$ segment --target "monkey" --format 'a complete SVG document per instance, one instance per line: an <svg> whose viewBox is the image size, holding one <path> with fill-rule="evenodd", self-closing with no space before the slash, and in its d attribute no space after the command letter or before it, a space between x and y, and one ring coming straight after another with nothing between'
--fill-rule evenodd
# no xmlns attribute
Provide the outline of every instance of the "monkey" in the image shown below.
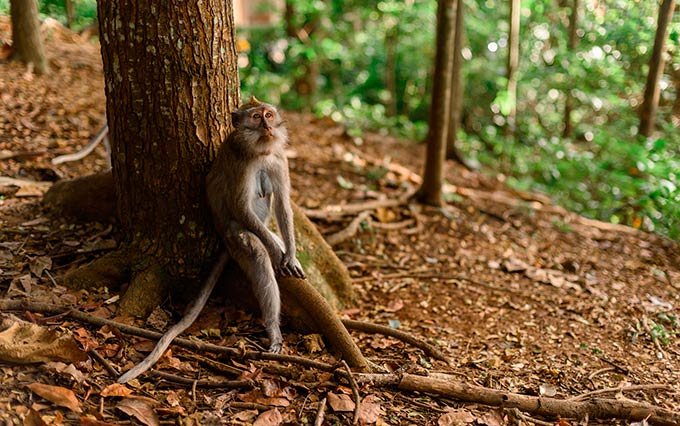
<svg viewBox="0 0 680 426"><path fill-rule="evenodd" d="M179 322L166 331L153 350L144 360L121 376L117 381L124 384L146 371L159 359L173 340L194 322L205 305L228 260L235 260L250 282L261 310L270 344L269 351L275 353L282 352L283 339L280 329L281 302L276 276L291 276L304 279L305 274L296 254L292 209L290 203L290 180L285 148L288 142L287 131L281 116L275 107L251 97L251 101L230 114L234 130L220 147L206 179L206 195L212 214L215 227L225 248L214 265L209 276ZM272 207L282 239L268 228Z"/></svg>
<svg viewBox="0 0 680 426"><path fill-rule="evenodd" d="M269 352L281 353L283 343L279 322L281 307L276 275L304 278L305 274L297 258L293 225L293 215L290 203L290 180L285 148L288 142L288 135L281 116L275 107L251 97L250 102L232 113L232 123L235 129L219 150L207 178L206 191L215 226L231 258L235 260L250 281L261 311L270 343ZM282 240L268 228L272 208Z"/></svg>
<svg viewBox="0 0 680 426"><path fill-rule="evenodd" d="M103 141L106 152L107 164L109 170L111 167L111 150L108 133L109 133L109 128L107 123L105 123L87 145L77 152L72 154L62 155L51 160L52 164L57 165L65 162L76 161L81 159L88 155Z"/></svg>

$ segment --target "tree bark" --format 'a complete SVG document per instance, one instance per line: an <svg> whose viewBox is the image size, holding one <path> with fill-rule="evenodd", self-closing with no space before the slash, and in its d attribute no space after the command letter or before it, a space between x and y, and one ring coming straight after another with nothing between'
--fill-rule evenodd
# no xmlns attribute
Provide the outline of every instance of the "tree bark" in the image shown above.
<svg viewBox="0 0 680 426"><path fill-rule="evenodd" d="M453 62L453 50L456 16L456 0L438 0L436 50L435 64L429 121L429 128L426 143L426 156L423 177L423 182L416 196L421 203L437 206L443 205L442 193L444 166L446 146L450 117L451 78Z"/></svg>
<svg viewBox="0 0 680 426"><path fill-rule="evenodd" d="M204 200L205 177L218 147L232 129L228 116L239 104L239 90L231 2L209 1L196 3L179 1L131 3L114 0L97 3L107 98L107 119L110 129L113 179L117 204L117 215L126 236L125 241L132 268L131 285L121 301L121 308L129 313L143 314L165 297L163 293L185 280L198 277L208 258L214 258L218 240L213 230L211 216ZM162 293L150 291L150 284Z"/></svg>
<svg viewBox="0 0 680 426"><path fill-rule="evenodd" d="M462 51L464 39L464 4L463 0L456 0L456 15L453 51L452 76L450 100L450 120L447 133L447 144L446 158L454 160L468 169L472 168L465 160L464 156L456 146L457 138L457 133L461 126L464 92L462 76L462 66L463 62Z"/></svg>
<svg viewBox="0 0 680 426"><path fill-rule="evenodd" d="M569 29L568 48L573 58L575 55L575 50L578 43L578 36L577 32L578 26L578 17L580 5L580 0L573 0L569 23ZM563 137L570 137L573 130L571 119L571 115L573 108L573 98L571 94L571 87L565 93L566 98L565 103Z"/></svg>
<svg viewBox="0 0 680 426"><path fill-rule="evenodd" d="M675 0L664 0L659 10L657 27L652 55L649 64L649 68L640 115L640 134L646 137L650 136L654 130L654 123L660 95L660 89L659 82L663 74L664 64L664 49L667 29L668 25L672 18L675 6Z"/></svg>
<svg viewBox="0 0 680 426"><path fill-rule="evenodd" d="M29 64L33 64L34 69L37 74L45 74L49 72L48 62L47 61L40 31L40 22L38 16L38 6L36 0L10 0L10 8L12 28L12 59L18 60Z"/></svg>
<svg viewBox="0 0 680 426"><path fill-rule="evenodd" d="M516 72L519 65L519 41L521 0L510 0L510 13L509 15L510 29L508 44L509 49L508 53L507 72L508 85L507 88L511 106L507 119L506 133L509 135L514 135L516 127L517 80Z"/></svg>

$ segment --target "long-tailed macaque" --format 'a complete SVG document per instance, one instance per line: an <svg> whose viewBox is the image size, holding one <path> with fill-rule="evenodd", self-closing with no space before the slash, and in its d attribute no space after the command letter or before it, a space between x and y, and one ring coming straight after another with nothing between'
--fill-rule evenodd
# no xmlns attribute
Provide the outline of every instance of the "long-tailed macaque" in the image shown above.
<svg viewBox="0 0 680 426"><path fill-rule="evenodd" d="M139 364L120 377L118 382L125 383L146 371L157 361L175 337L191 325L205 305L228 259L234 259L250 281L259 304L270 343L269 352L281 353L283 340L280 328L280 316L281 306L276 274L301 278L305 277L302 267L296 256L292 209L290 203L290 183L287 159L284 152L287 141L287 132L280 114L274 106L258 101L253 96L249 102L231 114L235 129L221 146L207 178L206 192L216 229L221 237L226 249L220 256L194 302L188 307L184 317L164 334L152 352ZM268 228L272 206L282 240Z"/></svg>

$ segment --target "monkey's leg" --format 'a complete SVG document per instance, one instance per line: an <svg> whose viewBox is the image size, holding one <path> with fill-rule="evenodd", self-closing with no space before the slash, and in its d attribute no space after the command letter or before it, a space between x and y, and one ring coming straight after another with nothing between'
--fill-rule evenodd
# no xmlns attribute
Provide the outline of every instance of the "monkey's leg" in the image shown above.
<svg viewBox="0 0 680 426"><path fill-rule="evenodd" d="M264 244L251 232L243 230L231 230L227 245L231 254L250 281L261 311L270 343L269 351L275 353L281 353L283 340L280 328L280 315L281 307L279 290L272 264Z"/></svg>

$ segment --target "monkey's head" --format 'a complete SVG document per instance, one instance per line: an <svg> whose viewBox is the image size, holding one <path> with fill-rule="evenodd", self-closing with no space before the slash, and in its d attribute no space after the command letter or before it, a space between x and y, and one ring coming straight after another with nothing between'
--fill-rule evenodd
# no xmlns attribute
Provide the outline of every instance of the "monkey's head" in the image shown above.
<svg viewBox="0 0 680 426"><path fill-rule="evenodd" d="M232 122L236 132L240 134L240 141L246 143L249 150L254 150L256 154L266 154L272 151L272 149L283 147L287 141L287 131L283 123L283 120L277 109L272 105L261 102L252 96L249 102L245 104L231 114Z"/></svg>

